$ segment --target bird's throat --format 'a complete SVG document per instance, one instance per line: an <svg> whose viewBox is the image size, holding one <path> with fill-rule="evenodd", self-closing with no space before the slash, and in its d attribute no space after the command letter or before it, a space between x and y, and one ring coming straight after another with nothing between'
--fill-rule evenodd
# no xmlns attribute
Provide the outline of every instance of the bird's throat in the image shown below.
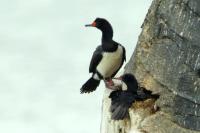
<svg viewBox="0 0 200 133"><path fill-rule="evenodd" d="M112 40L113 36L113 31L112 27L108 26L104 27L106 28L101 29L102 33L102 43L104 41L108 41Z"/></svg>

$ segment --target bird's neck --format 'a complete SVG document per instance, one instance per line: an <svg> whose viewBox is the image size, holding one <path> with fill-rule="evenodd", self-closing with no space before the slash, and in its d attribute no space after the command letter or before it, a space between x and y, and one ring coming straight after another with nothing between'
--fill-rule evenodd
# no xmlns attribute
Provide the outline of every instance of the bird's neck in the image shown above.
<svg viewBox="0 0 200 133"><path fill-rule="evenodd" d="M104 42L111 41L113 37L113 32L112 27L108 26L106 27L101 30L102 32L102 42Z"/></svg>
<svg viewBox="0 0 200 133"><path fill-rule="evenodd" d="M113 31L111 26L109 25L106 26L101 29L102 33L102 47L104 51L112 52L116 50L117 48L117 46L112 39L113 37Z"/></svg>
<svg viewBox="0 0 200 133"><path fill-rule="evenodd" d="M133 85L131 85L127 84L127 88L129 88L128 91L134 94L137 94L137 88L138 90L137 86Z"/></svg>

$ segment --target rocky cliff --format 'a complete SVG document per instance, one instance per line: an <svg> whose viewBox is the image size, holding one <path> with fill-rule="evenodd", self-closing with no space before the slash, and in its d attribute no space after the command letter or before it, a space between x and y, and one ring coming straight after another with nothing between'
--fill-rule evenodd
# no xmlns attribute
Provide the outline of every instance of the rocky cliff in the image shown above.
<svg viewBox="0 0 200 133"><path fill-rule="evenodd" d="M151 7L150 7L142 26L142 32L140 36L135 50L130 60L125 68L125 73L129 72L134 74L140 84L140 86L159 94L160 96L159 100L149 99L143 102L136 102L129 111L130 115L130 119L119 121L114 121L110 119L109 107L110 101L108 98L108 91L107 89L103 100L101 133L134 133L138 132L149 133L193 133L200 132L200 55L200 0L153 0ZM155 107L160 109L155 111Z"/></svg>

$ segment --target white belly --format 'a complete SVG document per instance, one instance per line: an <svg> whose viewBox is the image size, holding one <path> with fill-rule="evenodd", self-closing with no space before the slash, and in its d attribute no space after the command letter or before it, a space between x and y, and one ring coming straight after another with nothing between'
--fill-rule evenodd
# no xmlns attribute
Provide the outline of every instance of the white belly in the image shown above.
<svg viewBox="0 0 200 133"><path fill-rule="evenodd" d="M108 78L112 76L112 74L118 70L121 64L123 55L123 50L121 46L119 44L118 47L117 51L113 52L105 52L103 53L103 57L101 61L97 67L97 71L104 77L102 78Z"/></svg>

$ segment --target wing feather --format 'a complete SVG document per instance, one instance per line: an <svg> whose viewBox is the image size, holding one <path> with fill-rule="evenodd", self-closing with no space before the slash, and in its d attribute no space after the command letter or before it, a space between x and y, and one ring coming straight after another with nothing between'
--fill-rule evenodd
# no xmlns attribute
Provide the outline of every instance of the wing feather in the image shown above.
<svg viewBox="0 0 200 133"><path fill-rule="evenodd" d="M95 73L96 72L96 68L99 63L100 62L102 58L102 54L103 50L101 45L99 45L94 52L90 63L89 69L89 73Z"/></svg>

